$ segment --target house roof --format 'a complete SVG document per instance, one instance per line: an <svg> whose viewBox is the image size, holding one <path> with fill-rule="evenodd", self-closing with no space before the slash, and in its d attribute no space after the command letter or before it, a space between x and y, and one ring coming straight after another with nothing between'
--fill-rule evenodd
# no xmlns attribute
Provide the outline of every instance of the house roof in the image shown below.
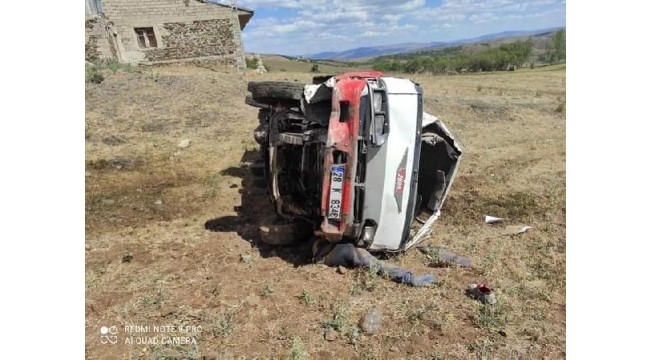
<svg viewBox="0 0 650 360"><path fill-rule="evenodd" d="M242 31L254 14L254 10L247 8L235 6L238 12L242 12L239 14L240 22L240 27ZM230 8L230 4L228 3L219 2L218 0L196 0L198 1L226 7ZM225 1L227 0L220 0Z"/></svg>
<svg viewBox="0 0 650 360"><path fill-rule="evenodd" d="M227 7L230 7L230 4L220 2L217 0L197 0L199 1ZM252 14L254 13L254 9L247 8L238 6L234 7L239 11L246 12L248 12ZM223 0L222 0L220 1L225 1Z"/></svg>

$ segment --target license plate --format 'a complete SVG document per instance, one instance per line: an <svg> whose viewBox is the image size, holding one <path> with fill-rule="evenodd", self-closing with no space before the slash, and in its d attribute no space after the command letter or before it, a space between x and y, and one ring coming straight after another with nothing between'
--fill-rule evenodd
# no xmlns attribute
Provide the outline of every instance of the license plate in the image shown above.
<svg viewBox="0 0 650 360"><path fill-rule="evenodd" d="M336 165L331 168L331 178L330 189L328 219L340 220L341 216L342 198L343 183L344 173L344 165Z"/></svg>

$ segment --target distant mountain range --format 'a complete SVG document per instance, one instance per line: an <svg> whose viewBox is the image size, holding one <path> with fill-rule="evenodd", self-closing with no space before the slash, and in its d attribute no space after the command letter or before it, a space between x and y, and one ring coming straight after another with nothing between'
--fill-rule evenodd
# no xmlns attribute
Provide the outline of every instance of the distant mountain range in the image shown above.
<svg viewBox="0 0 650 360"><path fill-rule="evenodd" d="M355 48L338 52L324 52L303 56L312 59L335 60L347 60L376 57L386 55L390 55L408 52L424 51L439 48L455 46L471 43L489 41L506 38L545 35L565 28L563 27L552 28L529 31L509 31L485 35L479 37L446 42L414 43L405 43L379 46Z"/></svg>

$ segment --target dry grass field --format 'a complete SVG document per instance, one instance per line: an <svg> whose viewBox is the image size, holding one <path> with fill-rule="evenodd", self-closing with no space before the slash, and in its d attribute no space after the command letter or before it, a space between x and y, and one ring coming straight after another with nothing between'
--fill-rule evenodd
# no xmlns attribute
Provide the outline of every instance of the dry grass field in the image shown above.
<svg viewBox="0 0 650 360"><path fill-rule="evenodd" d="M432 267L429 260L415 249L392 257L388 260L419 274L432 273L439 279L432 287L414 288L384 280L365 270L350 270L342 275L322 264L309 264L309 250L303 246L276 248L259 244L256 229L261 219L273 214L263 189L253 186L246 167L255 157L256 144L252 136L257 111L244 104L247 80L310 81L311 73L272 71L263 75L176 65L149 69L129 68L104 71L105 81L86 84L86 358L91 359L157 359L210 357L216 359L556 359L565 357L565 67L551 67L500 73L453 76L412 76L425 90L425 111L440 117L464 147L465 153L457 178L432 236L424 241L473 259L473 268ZM495 290L498 304L485 306L463 294L469 283L484 281ZM381 310L381 327L375 335L361 332L358 323L371 307ZM101 344L101 326L117 326L117 344ZM531 225L533 229L521 235L508 235L508 225ZM196 343L163 344L164 337L193 337ZM488 214L509 219L504 224L484 224L483 217ZM142 326L145 333L127 333L124 325ZM324 340L325 328L336 329L335 340ZM153 326L175 326L174 332L156 332ZM189 147L177 146L184 139L191 140Z"/></svg>
<svg viewBox="0 0 650 360"><path fill-rule="evenodd" d="M335 74L347 71L371 70L371 65L366 64L356 65L352 68L353 62L343 62L331 60L306 60L293 60L282 56L274 55L262 55L263 64L272 72L309 72L313 64L317 64L320 72L328 74Z"/></svg>

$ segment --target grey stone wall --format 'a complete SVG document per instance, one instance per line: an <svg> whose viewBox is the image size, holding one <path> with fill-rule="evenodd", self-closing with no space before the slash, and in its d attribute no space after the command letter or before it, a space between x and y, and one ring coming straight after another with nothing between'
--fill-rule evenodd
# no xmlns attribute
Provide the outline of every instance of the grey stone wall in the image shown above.
<svg viewBox="0 0 650 360"><path fill-rule="evenodd" d="M237 45L233 39L231 23L229 19L217 19L213 20L206 20L194 21L190 23L164 23L162 27L166 30L167 34L162 36L163 47L159 48L145 50L145 58L149 61L156 61L176 59L199 58L204 57L229 55L234 53Z"/></svg>
<svg viewBox="0 0 650 360"><path fill-rule="evenodd" d="M100 60L117 60L117 50L114 42L113 35L110 30L112 25L104 16L96 15L87 18L85 22L85 60L92 62L96 62Z"/></svg>
<svg viewBox="0 0 650 360"><path fill-rule="evenodd" d="M92 62L99 60L100 56L97 45L97 38L92 33L92 28L93 24L86 20L86 31L85 54L85 60Z"/></svg>

